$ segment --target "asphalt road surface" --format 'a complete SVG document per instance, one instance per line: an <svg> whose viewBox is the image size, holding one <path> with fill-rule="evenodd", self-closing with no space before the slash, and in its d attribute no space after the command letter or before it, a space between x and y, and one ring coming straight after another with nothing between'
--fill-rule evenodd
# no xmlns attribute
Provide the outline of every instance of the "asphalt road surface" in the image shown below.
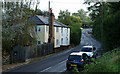
<svg viewBox="0 0 120 74"><path fill-rule="evenodd" d="M65 72L66 70L66 62L67 58L71 52L77 51L81 51L80 50L83 45L93 45L97 47L98 50L100 47L100 43L94 39L91 35L92 34L89 34L86 32L92 30L90 29L83 29L82 31L82 35L80 45L77 46L77 47L66 50L56 54L48 57L36 62L22 66L15 68L11 69L5 72L35 72L37 74L44 72Z"/></svg>

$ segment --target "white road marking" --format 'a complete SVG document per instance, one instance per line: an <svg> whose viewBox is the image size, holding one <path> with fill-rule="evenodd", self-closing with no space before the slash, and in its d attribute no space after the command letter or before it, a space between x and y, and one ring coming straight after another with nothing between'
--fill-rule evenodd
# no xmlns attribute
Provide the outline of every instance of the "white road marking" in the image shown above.
<svg viewBox="0 0 120 74"><path fill-rule="evenodd" d="M39 72L44 72L49 69L53 67L49 67L45 69Z"/></svg>
<svg viewBox="0 0 120 74"><path fill-rule="evenodd" d="M65 72L67 70L65 69L61 71L59 72Z"/></svg>
<svg viewBox="0 0 120 74"><path fill-rule="evenodd" d="M63 61L57 64L58 65L64 63L66 61Z"/></svg>
<svg viewBox="0 0 120 74"><path fill-rule="evenodd" d="M48 70L53 68L53 66L49 67L43 70L38 73L35 74L38 74L41 72L44 72ZM63 61L59 63L54 66L57 66L65 62L66 61ZM64 70L60 71L62 72L66 70L65 68Z"/></svg>

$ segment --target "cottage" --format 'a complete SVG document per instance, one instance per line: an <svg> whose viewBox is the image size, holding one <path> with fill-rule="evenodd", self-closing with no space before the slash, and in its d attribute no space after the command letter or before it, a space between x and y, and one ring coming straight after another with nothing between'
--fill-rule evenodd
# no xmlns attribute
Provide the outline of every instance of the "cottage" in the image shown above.
<svg viewBox="0 0 120 74"><path fill-rule="evenodd" d="M49 37L49 24L48 17L46 17L37 15L35 16L34 16L28 19L34 22L34 23L38 25L36 27L37 39L37 44L38 44L48 43ZM70 45L70 28L63 24L57 21L54 21L53 25L54 23L54 48L57 48L61 46L66 46Z"/></svg>

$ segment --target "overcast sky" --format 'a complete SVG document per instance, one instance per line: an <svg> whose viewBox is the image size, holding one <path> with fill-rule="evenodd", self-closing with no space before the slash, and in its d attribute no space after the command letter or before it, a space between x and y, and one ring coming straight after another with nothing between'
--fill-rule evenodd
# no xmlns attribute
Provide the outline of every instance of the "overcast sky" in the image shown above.
<svg viewBox="0 0 120 74"><path fill-rule="evenodd" d="M68 8L68 11L72 12L70 13L76 12L81 9L85 9L83 10L87 11L87 5L83 4L84 2L84 0L45 0L40 0L40 3L38 8L44 11L44 10L48 10L48 2L50 1L51 3L51 7L53 10L53 14L54 12L56 19L59 14L60 10L67 10Z"/></svg>

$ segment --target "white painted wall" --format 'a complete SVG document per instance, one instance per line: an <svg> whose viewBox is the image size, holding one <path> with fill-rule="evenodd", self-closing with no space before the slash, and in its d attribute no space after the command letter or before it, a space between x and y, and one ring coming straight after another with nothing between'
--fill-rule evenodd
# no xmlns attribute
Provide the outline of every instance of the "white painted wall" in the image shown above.
<svg viewBox="0 0 120 74"><path fill-rule="evenodd" d="M48 37L49 33L49 26L45 25L37 25L37 35L36 33L37 37L36 35L37 39L37 44L39 44L38 41L40 41L40 44L47 43L48 41L49 35Z"/></svg>
<svg viewBox="0 0 120 74"><path fill-rule="evenodd" d="M70 28L62 27L55 27L54 25L54 48L57 48L61 46L62 44L62 46L66 46L70 45ZM45 25L37 25L37 32L36 36L37 34L36 38L37 36L37 41L40 41L40 44L47 43L48 43L49 33L49 26ZM58 28L58 32L57 30Z"/></svg>
<svg viewBox="0 0 120 74"><path fill-rule="evenodd" d="M70 43L70 28L63 27L62 29L61 27L61 31L63 28L63 32L61 32L61 45L64 46L68 46ZM62 42L62 40L63 40L63 41Z"/></svg>
<svg viewBox="0 0 120 74"><path fill-rule="evenodd" d="M67 34L68 40L68 45L70 45L70 28L68 28L68 36Z"/></svg>
<svg viewBox="0 0 120 74"><path fill-rule="evenodd" d="M61 27L54 27L54 48L56 48L60 47L60 45L61 33L60 34L61 30Z"/></svg>

